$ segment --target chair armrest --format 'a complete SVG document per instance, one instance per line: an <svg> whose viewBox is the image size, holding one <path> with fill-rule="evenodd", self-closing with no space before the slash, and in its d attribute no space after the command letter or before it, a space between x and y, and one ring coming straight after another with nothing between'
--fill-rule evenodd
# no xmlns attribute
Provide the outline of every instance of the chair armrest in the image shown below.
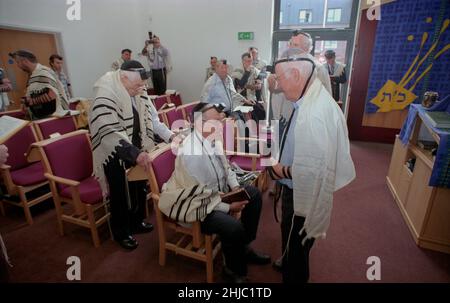
<svg viewBox="0 0 450 303"><path fill-rule="evenodd" d="M10 170L11 166L4 164L0 166L1 171L2 170L6 170L4 171L9 170Z"/></svg>
<svg viewBox="0 0 450 303"><path fill-rule="evenodd" d="M69 179L68 179L61 177L55 176L48 173L43 174L50 180L55 182L63 184L69 186L75 187L79 185L80 183L80 182Z"/></svg>
<svg viewBox="0 0 450 303"><path fill-rule="evenodd" d="M236 151L224 150L225 155L228 156L240 156L252 158L261 158L261 156L260 154L250 153L238 152Z"/></svg>
<svg viewBox="0 0 450 303"><path fill-rule="evenodd" d="M267 140L265 139L250 137L237 137L236 140L241 141L254 141L263 142L267 142Z"/></svg>

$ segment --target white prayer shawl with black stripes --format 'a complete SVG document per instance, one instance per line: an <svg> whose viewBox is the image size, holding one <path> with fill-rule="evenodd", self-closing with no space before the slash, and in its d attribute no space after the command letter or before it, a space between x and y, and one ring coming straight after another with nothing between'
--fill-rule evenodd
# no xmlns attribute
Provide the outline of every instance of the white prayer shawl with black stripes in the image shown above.
<svg viewBox="0 0 450 303"><path fill-rule="evenodd" d="M132 101L130 96L120 80L120 70L118 71L108 72L97 81L94 86L94 91L95 97L89 113L89 124L91 135L93 154L94 174L102 188L103 196L106 197L108 192L107 182L105 177L103 165L107 163L110 157L114 157L122 139L132 145L133 125L133 118ZM136 109L139 115L142 150L149 152L155 147L154 141L153 124L151 114L151 104L147 96L144 94L136 97Z"/></svg>
<svg viewBox="0 0 450 303"><path fill-rule="evenodd" d="M68 99L65 93L62 83L55 76L54 72L49 68L45 66L38 63L35 69L32 73L28 81L26 95L30 96L33 94L39 94L43 89L47 88L52 90L56 96L56 108L55 113L59 113L63 110L68 110Z"/></svg>
<svg viewBox="0 0 450 303"><path fill-rule="evenodd" d="M190 223L197 221L203 221L208 214L212 212L221 201L219 193L203 184L201 184L192 176L188 172L184 166L181 157L177 157L174 171L170 179L164 184L158 205L161 211L170 218L179 222Z"/></svg>

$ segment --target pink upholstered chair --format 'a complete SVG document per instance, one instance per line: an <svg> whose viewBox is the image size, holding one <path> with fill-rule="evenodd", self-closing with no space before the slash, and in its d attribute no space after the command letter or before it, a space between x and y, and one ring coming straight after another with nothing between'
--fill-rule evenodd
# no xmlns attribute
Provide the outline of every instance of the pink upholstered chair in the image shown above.
<svg viewBox="0 0 450 303"><path fill-rule="evenodd" d="M172 128L173 123L176 121L184 120L183 111L176 108L174 108L174 107L163 111L162 113L166 122L166 125L170 128ZM185 126L187 125L183 124L182 128L187 127Z"/></svg>
<svg viewBox="0 0 450 303"><path fill-rule="evenodd" d="M151 154L152 162L149 179L153 200L155 204L155 210L157 222L159 239L159 264L164 267L166 260L166 250L173 251L178 254L198 260L206 263L207 283L213 283L213 261L215 257L220 250L220 243L215 235L207 235L201 233L200 222L194 222L191 227L181 226L176 221L172 220L166 216L160 211L158 206L161 189L163 185L171 176L174 169L176 156L172 152L170 144L155 151ZM166 233L168 228L175 231L175 236L170 239Z"/></svg>
<svg viewBox="0 0 450 303"><path fill-rule="evenodd" d="M40 151L45 170L45 175L49 180L55 204L60 234L64 236L63 222L68 222L90 229L95 248L100 246L100 242L98 234L98 227L106 222L109 218L109 214L104 204L101 189L99 184L93 176L93 164L91 146L88 132L85 130L79 130L51 139L46 140L35 144ZM64 208L62 203L70 204L70 208Z"/></svg>
<svg viewBox="0 0 450 303"><path fill-rule="evenodd" d="M181 96L179 93L174 93L176 94L171 94L169 97L171 101L171 103L175 104L176 107L178 107L182 105L182 101Z"/></svg>
<svg viewBox="0 0 450 303"><path fill-rule="evenodd" d="M189 122L192 122L190 118L193 108L199 103L201 102L199 101L195 101L184 105L182 105L177 108L177 110L181 110L183 114L184 119Z"/></svg>
<svg viewBox="0 0 450 303"><path fill-rule="evenodd" d="M0 117L6 115L20 119L27 120L28 120L28 116L26 111L22 108L21 109L15 110L6 111L0 112Z"/></svg>
<svg viewBox="0 0 450 303"><path fill-rule="evenodd" d="M35 121L33 123L35 126L37 134L40 140L44 140L50 138L51 134L58 133L61 135L72 132L77 130L76 121L74 116L69 116L65 117L58 118L54 117Z"/></svg>
<svg viewBox="0 0 450 303"><path fill-rule="evenodd" d="M155 107L158 112L161 109L165 109L168 103L171 103L170 99L168 95L163 95L156 97L153 101Z"/></svg>
<svg viewBox="0 0 450 303"><path fill-rule="evenodd" d="M33 219L30 211L30 207L48 199L51 197L51 191L46 191L41 195L29 201L27 195L27 193L44 186L48 184L48 182L44 175L44 170L41 162L38 161L30 163L27 158L27 154L32 144L38 140L34 129L31 123L29 123L6 141L4 144L8 147L9 156L5 165L1 166L1 175L8 195L12 196L17 195L20 197L20 202L15 202L6 198L2 201L15 206L22 207L24 211L27 222L29 225L33 224ZM5 210L2 203L0 203L2 215L5 215Z"/></svg>
<svg viewBox="0 0 450 303"><path fill-rule="evenodd" d="M224 145L225 153L230 163L234 163L242 169L248 171L260 171L261 173L258 178L257 183L258 186L261 191L265 190L267 186L267 176L265 172L265 167L260 163L264 159L271 156L258 153L247 153L239 149L239 146L244 146L245 141L259 145L260 149L266 144L266 140L258 137L240 137L237 129L234 124L233 120L228 118L229 119L225 119L223 135L224 135Z"/></svg>

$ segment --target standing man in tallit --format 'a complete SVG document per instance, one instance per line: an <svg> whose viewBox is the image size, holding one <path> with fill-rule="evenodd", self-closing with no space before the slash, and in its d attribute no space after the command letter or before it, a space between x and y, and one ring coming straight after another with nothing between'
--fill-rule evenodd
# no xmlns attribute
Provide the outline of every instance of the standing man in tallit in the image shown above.
<svg viewBox="0 0 450 303"><path fill-rule="evenodd" d="M279 60L274 63L277 85L294 107L280 141L280 149L276 165L268 168L269 174L282 184L282 248L283 256L282 265L283 281L287 283L306 283L309 278L309 252L316 238L324 237L328 228L332 209L333 193L351 182L355 177L355 170L351 156L346 121L341 110L318 78L315 62L307 55L300 55Z"/></svg>
<svg viewBox="0 0 450 303"><path fill-rule="evenodd" d="M163 124L159 121L157 113L145 92L145 84L150 75L138 61L131 60L123 63L120 70L108 72L97 81L94 87L95 97L89 116L94 164L94 173L101 186L104 197L109 197L111 217L111 227L114 238L121 246L127 249L134 249L139 245L132 235L137 233L150 232L153 228L152 224L144 222L147 181L127 182L125 171L132 166L139 165L148 171L151 163L149 153L155 147L154 138L155 134L159 135L165 142L171 142L175 135Z"/></svg>

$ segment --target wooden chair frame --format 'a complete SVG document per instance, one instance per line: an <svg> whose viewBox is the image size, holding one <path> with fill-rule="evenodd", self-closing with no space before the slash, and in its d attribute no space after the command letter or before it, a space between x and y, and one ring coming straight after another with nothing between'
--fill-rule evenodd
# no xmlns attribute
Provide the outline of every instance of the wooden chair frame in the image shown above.
<svg viewBox="0 0 450 303"><path fill-rule="evenodd" d="M34 144L34 147L38 148L46 172L45 175L49 180L55 206L57 217L59 232L62 237L64 235L63 222L67 222L81 226L90 229L93 242L96 248L100 247L100 242L98 232L98 227L107 222L110 216L105 203L99 203L95 205L87 204L81 201L78 187L80 182L60 177L54 175L48 159L44 149L45 146L53 142L66 138L82 134L86 136L91 148L91 144L88 131L84 130L79 130L74 132L68 133L55 138L48 139ZM70 187L72 198L62 197L59 193L57 183L59 183ZM63 203L71 204L72 209L67 212L63 208ZM104 212L97 218L96 212Z"/></svg>
<svg viewBox="0 0 450 303"><path fill-rule="evenodd" d="M51 191L34 199L29 201L26 194L36 189L44 186L50 183L46 181L40 183L28 186L22 186L14 184L12 178L10 168L11 170L11 166L6 165L2 165L0 168L1 175L8 194L11 195L18 195L20 199L20 202L11 201L4 198L0 203L0 211L4 217L6 213L3 203L7 203L11 205L23 208L26 219L28 224L31 225L33 224L33 219L29 208L52 197ZM38 140L36 132L33 126L31 126L31 130L36 141ZM27 153L27 160L31 163L39 161L39 159L31 159L28 157L29 153ZM29 127L28 123L25 127Z"/></svg>
<svg viewBox="0 0 450 303"><path fill-rule="evenodd" d="M134 170L140 170L142 174L147 174L150 185L152 198L155 204L154 208L158 227L159 245L159 265L164 266L166 262L166 252L171 251L181 255L201 261L206 263L206 278L208 283L213 283L213 262L221 247L221 243L216 235L207 235L201 233L201 226L199 221L192 223L192 227L186 227L181 225L167 217L160 211L158 206L160 195L160 191L153 168L147 173L143 172L142 168L136 166ZM156 150L150 154L152 161L171 148L170 144L162 147ZM170 229L176 232L175 240L169 242L166 235L166 229ZM137 173L133 173L128 176L129 180L133 180L132 175Z"/></svg>
<svg viewBox="0 0 450 303"><path fill-rule="evenodd" d="M39 141L46 140L43 135L40 127L39 124L53 120L56 120L60 118L55 117L51 117L49 118L42 119L40 120L36 120L32 122L33 124L33 126L39 139ZM78 126L75 116L71 116L74 123L76 129L78 129Z"/></svg>

